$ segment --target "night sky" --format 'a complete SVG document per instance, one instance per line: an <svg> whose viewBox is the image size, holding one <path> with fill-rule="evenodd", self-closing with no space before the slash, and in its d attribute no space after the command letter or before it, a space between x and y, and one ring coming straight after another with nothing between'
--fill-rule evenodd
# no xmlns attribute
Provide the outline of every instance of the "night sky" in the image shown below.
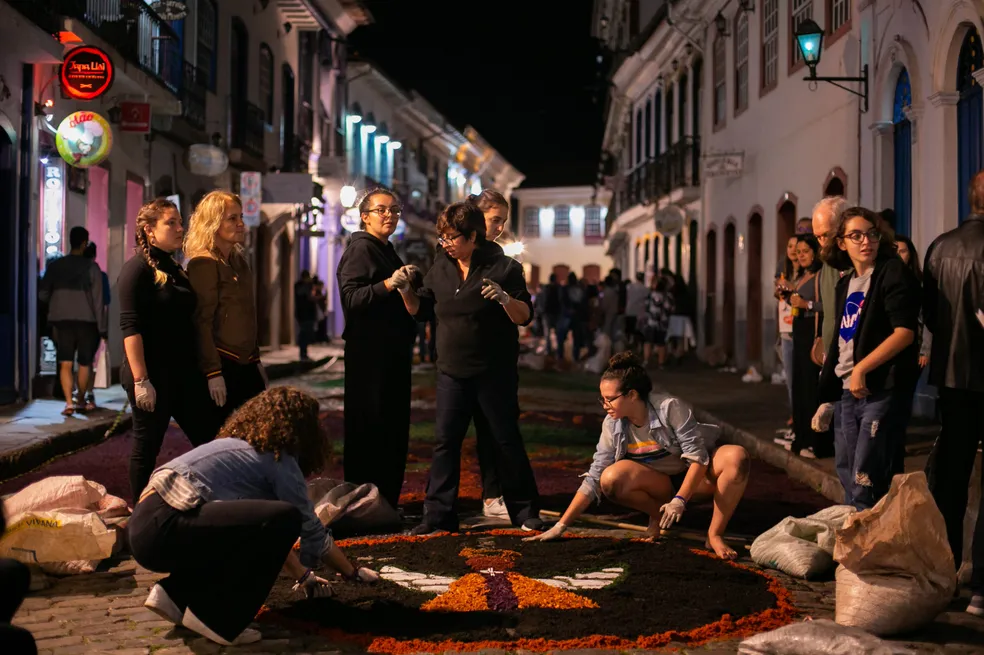
<svg viewBox="0 0 984 655"><path fill-rule="evenodd" d="M375 63L392 79L405 88L416 90L460 129L470 124L515 167L527 176L522 187L586 184L595 183L603 125L604 92L597 76L597 47L591 36L592 0L500 0L493 2L434 0L366 0L376 24L358 29L349 37L356 54Z"/></svg>

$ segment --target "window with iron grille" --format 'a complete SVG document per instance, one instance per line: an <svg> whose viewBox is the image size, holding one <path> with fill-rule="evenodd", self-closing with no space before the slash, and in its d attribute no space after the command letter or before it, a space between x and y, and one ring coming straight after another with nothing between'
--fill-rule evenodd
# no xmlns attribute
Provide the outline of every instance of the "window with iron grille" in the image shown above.
<svg viewBox="0 0 984 655"><path fill-rule="evenodd" d="M686 121L687 87L688 79L686 74L683 74L678 83L678 138L682 139L686 134Z"/></svg>
<svg viewBox="0 0 984 655"><path fill-rule="evenodd" d="M779 0L764 0L762 12L762 36L761 59L761 91L768 91L776 86L778 78L779 44Z"/></svg>
<svg viewBox="0 0 984 655"><path fill-rule="evenodd" d="M200 0L197 7L197 48L196 65L206 74L207 80L206 86L211 92L216 92L217 71L217 8L214 0Z"/></svg>
<svg viewBox="0 0 984 655"><path fill-rule="evenodd" d="M838 32L843 26L849 22L851 10L851 0L828 0L828 21L829 25L828 32L832 34Z"/></svg>
<svg viewBox="0 0 984 655"><path fill-rule="evenodd" d="M795 37L795 34L801 23L805 20L813 18L813 0L790 0L791 29L789 37L789 46L791 54L792 65L795 66L802 62L802 56Z"/></svg>
<svg viewBox="0 0 984 655"><path fill-rule="evenodd" d="M537 238L540 236L539 209L538 207L527 207L524 209L523 222L523 235L526 237L533 237Z"/></svg>
<svg viewBox="0 0 984 655"><path fill-rule="evenodd" d="M265 43L261 43L259 49L259 82L260 102L265 114L266 124L273 125L274 105L274 56L269 46Z"/></svg>
<svg viewBox="0 0 984 655"><path fill-rule="evenodd" d="M570 207L566 205L559 205L554 208L554 226L553 235L556 237L570 237Z"/></svg>
<svg viewBox="0 0 984 655"><path fill-rule="evenodd" d="M713 48L713 71L714 93L714 125L716 126L724 123L726 116L726 55L725 48L726 40L719 34L715 40Z"/></svg>
<svg viewBox="0 0 984 655"><path fill-rule="evenodd" d="M635 130L636 145L635 158L635 163L636 165L643 161L643 135L644 131L643 114L641 107L636 113Z"/></svg>
<svg viewBox="0 0 984 655"><path fill-rule="evenodd" d="M597 205L593 205L585 208L585 214L584 235L586 240L591 239L598 239L604 236L604 228L602 224L601 213L601 207Z"/></svg>
<svg viewBox="0 0 984 655"><path fill-rule="evenodd" d="M738 114L748 108L749 54L749 30L748 13L740 12L736 19L735 32L735 110Z"/></svg>

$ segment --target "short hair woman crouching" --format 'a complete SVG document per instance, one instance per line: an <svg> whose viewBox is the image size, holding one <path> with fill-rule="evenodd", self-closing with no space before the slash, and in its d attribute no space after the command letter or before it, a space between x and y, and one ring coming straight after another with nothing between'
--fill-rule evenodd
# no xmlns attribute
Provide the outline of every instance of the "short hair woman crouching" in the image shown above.
<svg viewBox="0 0 984 655"><path fill-rule="evenodd" d="M314 512L304 477L323 469L329 460L330 444L321 425L317 400L295 389L280 387L266 391L245 403L224 425L217 439L175 459L156 470L134 510L128 529L130 547L136 561L152 571L169 574L152 589L145 605L172 623L180 624L222 645L235 645L259 641L260 633L246 628L264 602L282 568L297 581L296 589L312 596L331 595L330 583L311 572L324 563L352 582L372 582L378 579L377 573L351 565ZM291 549L300 536L299 556Z"/></svg>
<svg viewBox="0 0 984 655"><path fill-rule="evenodd" d="M213 429L217 430L224 420L241 404L267 388L266 374L260 362L257 335L257 318L253 290L253 278L243 247L246 231L242 216L242 203L238 196L226 191L217 190L209 193L200 201L191 218L189 231L185 246L188 274L197 297L196 321L198 329L199 363L208 380L209 392L217 408L214 414Z"/></svg>
<svg viewBox="0 0 984 655"><path fill-rule="evenodd" d="M592 464L580 488L559 522L548 531L530 539L548 541L557 538L603 494L618 504L644 512L650 517L649 532L656 537L660 528L668 528L678 521L690 503L713 500L713 511L706 544L721 558L734 559L737 555L723 540L727 525L741 499L748 479L750 462L746 449L736 445L715 446L717 427L698 424L691 411L676 398L653 392L650 378L638 358L627 352L612 356L600 382L600 401L607 413Z"/></svg>
<svg viewBox="0 0 984 655"><path fill-rule="evenodd" d="M144 489L153 470L170 420L174 418L194 446L207 442L216 432L204 418L211 412L205 380L198 367L198 353L194 314L197 300L186 275L173 258L173 254L182 247L184 229L176 205L166 199L157 199L142 206L136 216L136 251L124 265L118 279L118 293L120 305L120 325L124 349L124 361L121 370L121 381L133 408L133 428L134 438L129 471L132 498L134 503Z"/></svg>

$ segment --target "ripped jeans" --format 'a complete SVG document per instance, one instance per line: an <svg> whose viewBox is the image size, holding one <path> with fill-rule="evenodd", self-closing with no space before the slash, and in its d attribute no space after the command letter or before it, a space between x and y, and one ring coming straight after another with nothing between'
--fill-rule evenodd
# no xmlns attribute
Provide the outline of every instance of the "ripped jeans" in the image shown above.
<svg viewBox="0 0 984 655"><path fill-rule="evenodd" d="M845 504L854 506L859 510L870 508L889 491L892 477L893 456L898 440L904 438L906 425L897 425L899 421L892 418L900 413L893 410L893 393L889 390L858 399L845 389L841 400L835 403L834 423L835 467L840 481L845 490Z"/></svg>

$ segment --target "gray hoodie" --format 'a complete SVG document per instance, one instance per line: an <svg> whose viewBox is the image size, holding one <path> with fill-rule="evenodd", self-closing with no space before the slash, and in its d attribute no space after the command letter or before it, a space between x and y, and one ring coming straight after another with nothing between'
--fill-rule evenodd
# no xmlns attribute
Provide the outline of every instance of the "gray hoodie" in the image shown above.
<svg viewBox="0 0 984 655"><path fill-rule="evenodd" d="M103 288L101 271L93 260L79 255L70 254L50 262L41 281L39 291L39 299L48 304L48 322L55 323L65 321L91 322L97 325L100 334L105 334L107 329L105 312L103 310Z"/></svg>

